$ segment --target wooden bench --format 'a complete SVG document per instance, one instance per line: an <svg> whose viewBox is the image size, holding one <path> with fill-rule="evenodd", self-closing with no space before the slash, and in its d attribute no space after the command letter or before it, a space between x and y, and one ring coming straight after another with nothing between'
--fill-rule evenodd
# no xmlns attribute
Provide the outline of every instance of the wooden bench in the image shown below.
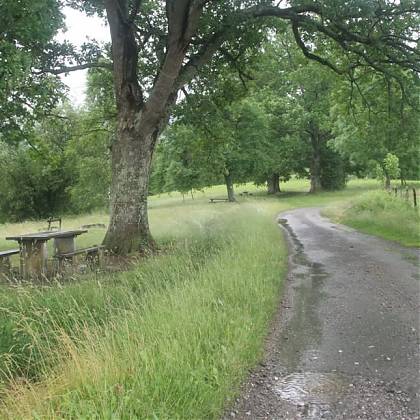
<svg viewBox="0 0 420 420"><path fill-rule="evenodd" d="M17 249L11 249L4 251L0 251L0 272L5 271L5 272L9 272L11 267L10 261L10 257L13 255L19 254L21 250Z"/></svg>
<svg viewBox="0 0 420 420"><path fill-rule="evenodd" d="M210 202L209 200L210 203L221 202L227 202L229 201L228 198L210 198Z"/></svg>
<svg viewBox="0 0 420 420"><path fill-rule="evenodd" d="M100 245L95 245L95 246L84 248L77 249L73 251L59 254L55 255L54 259L55 258L59 260L60 267L61 269L66 260L70 260L73 264L74 257L78 255L85 255L85 259L90 265L96 263L96 265L101 266L103 258L103 254L104 246Z"/></svg>

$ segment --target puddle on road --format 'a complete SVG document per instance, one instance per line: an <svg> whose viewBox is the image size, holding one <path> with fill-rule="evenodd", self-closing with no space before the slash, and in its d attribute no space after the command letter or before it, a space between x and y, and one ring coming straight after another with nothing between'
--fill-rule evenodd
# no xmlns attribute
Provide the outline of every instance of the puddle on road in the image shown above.
<svg viewBox="0 0 420 420"><path fill-rule="evenodd" d="M286 219L279 219L278 221L287 232L290 238L294 250L291 254L291 265L289 268L289 277L292 282L293 289L291 303L293 308L289 315L291 315L284 326L282 335L283 339L279 350L282 362L287 368L291 372L298 370L298 366L302 364L303 360L308 358L314 349L318 348L322 334L322 321L319 316L318 310L325 295L323 291L323 286L329 275L324 269L322 264L312 261L308 258L304 251L304 246L288 223Z"/></svg>
<svg viewBox="0 0 420 420"><path fill-rule="evenodd" d="M274 390L280 398L296 406L302 417L306 419L312 419L331 418L332 414L330 410L331 404L338 401L344 390L345 385L343 379L338 375L331 373L304 372L290 374L279 381Z"/></svg>
<svg viewBox="0 0 420 420"><path fill-rule="evenodd" d="M310 260L304 251L304 246L288 223L287 219L278 219L279 224L286 230L291 240L294 250L291 256L291 265L289 275L293 283L293 307L291 316L287 321L282 335L285 339L280 343L279 354L281 362L291 374L279 380L274 387L274 391L279 398L294 406L298 410L300 418L311 419L332 418L331 405L338 400L344 389L344 381L340 376L334 373L323 373L303 370L316 368L312 363L319 358L311 356L318 353L318 349L322 340L322 321L319 315L319 310L326 295L322 288L329 275L322 264Z"/></svg>

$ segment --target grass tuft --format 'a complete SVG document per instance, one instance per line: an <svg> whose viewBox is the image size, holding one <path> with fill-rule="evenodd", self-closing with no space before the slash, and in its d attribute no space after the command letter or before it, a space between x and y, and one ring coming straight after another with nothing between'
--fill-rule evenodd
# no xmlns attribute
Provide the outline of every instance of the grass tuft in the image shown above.
<svg viewBox="0 0 420 420"><path fill-rule="evenodd" d="M402 199L384 191L372 191L363 194L346 204L328 208L323 212L329 217L333 218L337 222L345 224L363 232L398 242L405 246L420 247L420 218L419 211L406 201Z"/></svg>

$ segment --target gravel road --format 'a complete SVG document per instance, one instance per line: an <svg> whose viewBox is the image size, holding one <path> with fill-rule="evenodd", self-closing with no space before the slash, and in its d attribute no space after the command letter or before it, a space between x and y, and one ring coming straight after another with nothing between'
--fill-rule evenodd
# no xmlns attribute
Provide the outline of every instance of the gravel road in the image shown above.
<svg viewBox="0 0 420 420"><path fill-rule="evenodd" d="M251 374L243 389L242 395L225 414L224 419L392 419L419 419L420 364L419 347L419 307L420 297L419 250L411 249L357 232L347 227L335 224L320 215L320 208L294 210L280 215L279 220L288 237L290 250L289 273L282 301L266 343L266 353L263 361Z"/></svg>

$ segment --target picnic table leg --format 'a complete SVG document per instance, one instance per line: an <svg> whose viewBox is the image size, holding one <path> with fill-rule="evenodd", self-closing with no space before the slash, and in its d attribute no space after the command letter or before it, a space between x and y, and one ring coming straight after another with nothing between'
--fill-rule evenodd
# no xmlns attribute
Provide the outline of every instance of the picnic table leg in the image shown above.
<svg viewBox="0 0 420 420"><path fill-rule="evenodd" d="M10 272L11 267L9 255L4 257L0 258L0 274L3 274L8 275Z"/></svg>
<svg viewBox="0 0 420 420"><path fill-rule="evenodd" d="M24 269L25 265L24 250L23 243L19 242L19 262L20 268L19 266L20 271L19 271L21 276L24 277Z"/></svg>
<svg viewBox="0 0 420 420"><path fill-rule="evenodd" d="M22 274L24 278L39 277L47 274L47 256L48 258L46 243L45 241L24 241L22 245L23 260L23 270Z"/></svg>

